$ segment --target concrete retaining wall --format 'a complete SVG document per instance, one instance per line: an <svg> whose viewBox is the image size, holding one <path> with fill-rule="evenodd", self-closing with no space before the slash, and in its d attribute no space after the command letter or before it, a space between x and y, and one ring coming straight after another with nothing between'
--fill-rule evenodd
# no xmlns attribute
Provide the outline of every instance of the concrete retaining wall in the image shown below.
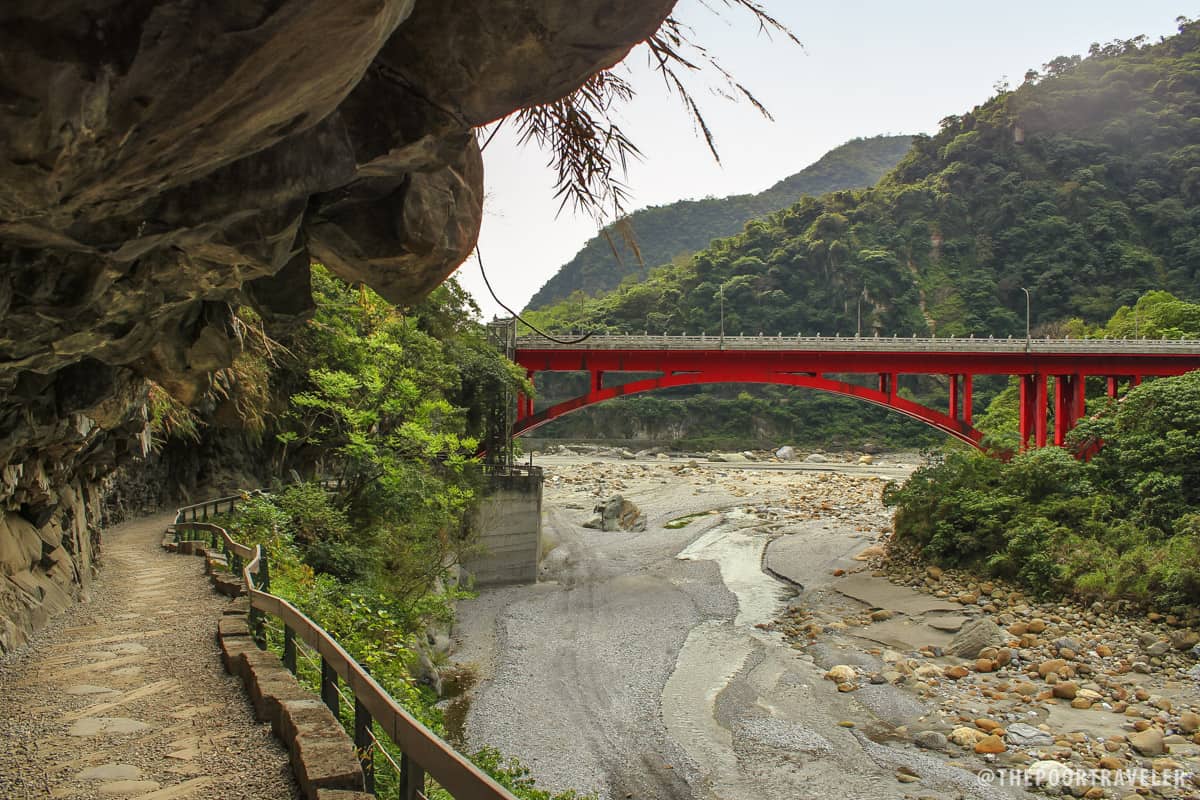
<svg viewBox="0 0 1200 800"><path fill-rule="evenodd" d="M494 476L478 513L477 528L480 532L480 552L464 561L463 568L473 577L476 587L536 581L540 559L541 533L542 476L537 473Z"/></svg>

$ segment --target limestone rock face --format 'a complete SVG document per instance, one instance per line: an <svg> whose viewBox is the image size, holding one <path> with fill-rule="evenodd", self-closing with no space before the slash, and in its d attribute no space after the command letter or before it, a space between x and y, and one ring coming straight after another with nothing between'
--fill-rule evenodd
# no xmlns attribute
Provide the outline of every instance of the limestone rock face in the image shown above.
<svg viewBox="0 0 1200 800"><path fill-rule="evenodd" d="M552 101L576 89L591 74L616 62L660 25L675 0L242 0L9 0L0 6L0 466L0 503L44 532L46 524L71 529L62 509L64 490L97 502L105 474L147 445L144 410L146 377L189 404L205 395L212 371L228 365L239 349L232 309L249 302L267 319L284 319L310 311L308 260L318 257L343 278L366 283L397 303L412 303L443 280L470 253L479 232L484 172L473 128L526 106ZM77 576L89 573L92 558L69 548ZM5 540L0 549L6 559L15 545ZM15 590L0 583L0 599Z"/></svg>

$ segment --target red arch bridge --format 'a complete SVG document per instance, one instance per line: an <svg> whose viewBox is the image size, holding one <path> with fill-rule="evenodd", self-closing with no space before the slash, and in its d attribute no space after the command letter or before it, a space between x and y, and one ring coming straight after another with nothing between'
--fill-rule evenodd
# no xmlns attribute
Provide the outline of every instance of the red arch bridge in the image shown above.
<svg viewBox="0 0 1200 800"><path fill-rule="evenodd" d="M591 376L587 393L535 412L532 398L520 395L513 435L525 434L565 414L610 399L668 387L716 383L759 383L798 386L856 398L908 415L975 447L981 447L982 434L972 424L972 394L974 377L981 375L1019 376L1021 442L1038 447L1063 444L1067 433L1084 413L1086 378L1104 377L1108 395L1115 397L1122 382L1137 386L1145 377L1178 375L1200 368L1200 340L1079 340L966 338L635 336L595 336L573 345L556 344L540 336L515 337L514 361L525 368L530 378L541 372L586 372ZM899 396L896 383L899 375L947 376L950 390L947 408L932 408ZM614 382L619 373L655 373L654 377Z"/></svg>

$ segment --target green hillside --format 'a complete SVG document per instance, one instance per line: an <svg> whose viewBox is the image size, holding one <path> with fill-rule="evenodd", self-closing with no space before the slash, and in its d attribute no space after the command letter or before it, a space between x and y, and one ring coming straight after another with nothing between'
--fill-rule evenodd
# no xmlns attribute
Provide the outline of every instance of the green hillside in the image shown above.
<svg viewBox="0 0 1200 800"><path fill-rule="evenodd" d="M1031 291L1034 329L1055 334L1073 316L1097 324L1150 289L1166 289L1185 299L1197 298L1200 259L1200 24L1184 21L1178 35L1151 45L1139 39L1093 47L1086 58L1062 57L972 111L946 119L936 136L919 136L901 163L872 189L806 197L792 207L748 224L742 234L717 242L691 259L655 270L647 280L594 299L575 298L529 315L533 321L557 330L716 332L722 290L728 332L855 334L861 301L863 334L1024 335L1025 287Z"/></svg>
<svg viewBox="0 0 1200 800"><path fill-rule="evenodd" d="M879 136L856 139L836 148L805 169L781 181L761 193L683 201L636 211L626 218L641 255L641 261L613 224L606 229L608 236L599 235L589 240L574 258L560 269L532 298L528 308L541 308L564 299L577 290L592 295L613 290L629 275L644 277L648 268L665 264L679 257L688 256L708 246L713 239L737 234L748 220L785 208L806 194L819 195L834 190L870 186L897 163L910 147L911 136Z"/></svg>

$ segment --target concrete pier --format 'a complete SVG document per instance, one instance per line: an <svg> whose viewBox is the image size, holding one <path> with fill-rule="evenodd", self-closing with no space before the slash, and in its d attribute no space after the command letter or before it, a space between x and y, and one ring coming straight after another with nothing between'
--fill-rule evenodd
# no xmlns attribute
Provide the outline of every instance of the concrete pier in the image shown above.
<svg viewBox="0 0 1200 800"><path fill-rule="evenodd" d="M514 467L489 474L486 493L477 516L477 528L480 532L480 551L464 561L463 568L473 576L476 587L533 582L537 579L541 545L542 471L537 467Z"/></svg>

